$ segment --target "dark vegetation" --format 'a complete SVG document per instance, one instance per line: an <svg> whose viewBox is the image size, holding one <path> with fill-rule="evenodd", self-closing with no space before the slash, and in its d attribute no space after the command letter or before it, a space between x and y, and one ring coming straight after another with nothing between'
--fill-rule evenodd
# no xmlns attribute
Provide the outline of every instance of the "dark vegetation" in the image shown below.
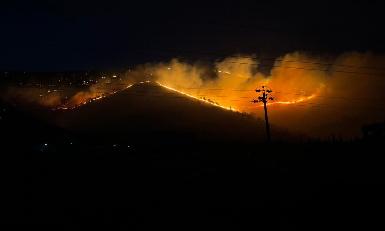
<svg viewBox="0 0 385 231"><path fill-rule="evenodd" d="M167 142L175 144L197 140L203 141L207 140L220 142L227 141L250 142L264 139L264 122L246 114L228 111L174 92L154 84L137 84L130 88L114 95L82 106L74 110L58 111L54 114L51 114L53 123L68 130L87 134L94 139L112 139L111 142L121 139L126 140L137 140L138 142L161 143ZM278 134L288 139L288 134L277 129Z"/></svg>
<svg viewBox="0 0 385 231"><path fill-rule="evenodd" d="M106 130L120 121L107 116L118 110L128 116L123 107L107 108L103 112L96 108L105 104L114 105L128 92L95 104L87 105L75 112L68 112L60 121L78 114L79 122L69 129L45 122L44 117L32 116L10 105L1 103L1 127L2 189L3 193L2 218L5 223L56 223L82 228L104 224L113 224L125 229L152 230L156 229L195 230L205 229L220 230L258 229L307 230L336 228L341 229L357 228L372 229L382 224L384 202L384 149L383 138L372 138L350 141L301 141L291 142L275 141L266 145L261 132L253 141L227 136L226 130L218 132L211 131L213 136L200 137L202 128L196 128L202 118L193 109L183 116L175 106L163 111L153 104L155 112L163 118L155 122L150 115L150 123L143 122L140 110L130 114L126 135L122 136L123 129ZM241 117L233 128L250 122L248 118ZM86 132L86 124L101 128ZM225 127L225 122L217 121L216 128ZM204 112L223 113L209 107ZM177 129L191 127L190 133ZM193 124L186 125L181 123L190 119ZM232 130L238 135L246 130ZM167 123L175 118L179 123ZM163 124L159 129L153 128L157 124ZM226 121L234 117L227 115ZM127 108L133 103L127 102Z"/></svg>

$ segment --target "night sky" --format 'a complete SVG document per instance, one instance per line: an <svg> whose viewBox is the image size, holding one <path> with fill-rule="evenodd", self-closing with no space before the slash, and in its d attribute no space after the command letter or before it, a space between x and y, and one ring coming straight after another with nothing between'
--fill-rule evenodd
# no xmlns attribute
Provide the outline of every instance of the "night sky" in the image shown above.
<svg viewBox="0 0 385 231"><path fill-rule="evenodd" d="M166 61L173 57L184 57L193 59L218 58L235 54L260 54L274 56L297 50L311 52L315 54L336 53L347 51L370 51L381 54L385 49L385 27L384 3L380 1L369 3L362 1L358 3L327 1L317 1L280 3L275 1L238 2L240 1L211 3L196 1L162 2L139 1L135 4L131 1L107 1L103 4L92 1L65 2L53 1L13 1L9 3L2 2L0 8L0 26L1 30L0 47L0 70L27 70L50 71L114 68L124 68L134 64L156 61Z"/></svg>
<svg viewBox="0 0 385 231"><path fill-rule="evenodd" d="M0 136L2 201L0 212L0 224L64 224L73 228L115 226L123 230L311 230L329 230L331 226L341 230L385 230L383 213L385 201L385 1L318 0L296 1L255 0L251 1L147 0L66 1L56 0L0 0Z"/></svg>

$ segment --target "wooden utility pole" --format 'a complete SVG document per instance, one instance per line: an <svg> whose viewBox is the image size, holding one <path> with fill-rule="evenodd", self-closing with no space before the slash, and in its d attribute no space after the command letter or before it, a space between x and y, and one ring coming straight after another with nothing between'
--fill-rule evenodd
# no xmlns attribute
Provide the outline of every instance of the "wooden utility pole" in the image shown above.
<svg viewBox="0 0 385 231"><path fill-rule="evenodd" d="M254 90L258 93L262 93L259 97L251 102L256 103L262 102L264 106L265 125L266 127L267 142L270 142L271 140L270 127L268 118L267 103L270 100L274 100L274 98L269 96L271 92L272 94L272 90L265 86L263 86L259 89Z"/></svg>

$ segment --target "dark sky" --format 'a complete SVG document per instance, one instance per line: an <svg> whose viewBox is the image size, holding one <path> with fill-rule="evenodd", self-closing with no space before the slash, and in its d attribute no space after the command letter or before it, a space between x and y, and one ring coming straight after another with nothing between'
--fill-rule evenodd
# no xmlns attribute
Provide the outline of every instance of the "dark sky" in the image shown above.
<svg viewBox="0 0 385 231"><path fill-rule="evenodd" d="M67 70L117 68L125 67L131 64L153 61L166 60L174 56L197 58L217 57L239 53L253 53L274 55L297 50L308 51L316 53L335 53L354 50L380 52L385 51L385 24L384 5L382 1L351 3L347 1L340 2L321 0L317 1L281 3L277 1L229 2L208 3L203 1L156 2L144 0L136 3L131 1L107 1L100 3L93 1L13 1L9 3L0 2L0 26L1 30L0 47L0 69L7 70Z"/></svg>

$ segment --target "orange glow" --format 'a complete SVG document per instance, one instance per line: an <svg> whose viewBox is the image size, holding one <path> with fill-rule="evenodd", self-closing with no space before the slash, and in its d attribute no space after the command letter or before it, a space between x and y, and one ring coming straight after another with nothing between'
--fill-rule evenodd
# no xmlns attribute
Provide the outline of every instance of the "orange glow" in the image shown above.
<svg viewBox="0 0 385 231"><path fill-rule="evenodd" d="M115 94L131 87L135 84L131 84L122 89L118 91L114 91L100 95L87 95L82 98L78 99L77 103L73 104L71 100L60 106L52 110L71 110L90 103L96 101L100 100L107 97ZM213 106L218 107L222 109L231 111L242 112L247 111L246 109L242 110L242 109L235 108L231 106L224 106L216 102L200 97L185 92L171 87L166 85L159 82L156 82L159 86L188 97ZM288 105L295 104L307 101L312 99L316 97L317 93L312 94L312 95L304 97L300 97L300 98L287 101L272 101L268 102L268 105ZM150 81L141 81L136 84L143 84L150 83ZM257 105L257 107L261 107L264 105L262 104Z"/></svg>
<svg viewBox="0 0 385 231"><path fill-rule="evenodd" d="M312 99L316 97L316 94L312 94L312 95L305 97L301 97L301 98L290 101L283 101L269 102L266 104L270 105L279 104L287 105L299 103L307 101Z"/></svg>
<svg viewBox="0 0 385 231"><path fill-rule="evenodd" d="M238 111L238 112L240 111L231 107L222 106L222 105L212 102L209 101L192 95L178 90L165 85L158 82L155 82L159 85L165 88L178 93L194 99L220 108L227 110L234 111Z"/></svg>
<svg viewBox="0 0 385 231"><path fill-rule="evenodd" d="M78 108L89 103L100 100L130 87L134 84L153 84L190 98L225 110L246 113L258 117L263 117L263 103L250 103L262 95L254 90L263 86L269 87L273 92L267 96L275 99L267 101L272 124L294 130L314 135L328 136L332 133L361 135L361 125L373 121L382 121L384 117L383 103L384 99L384 91L383 70L375 67L381 67L385 65L385 56L368 53L349 52L336 56L314 56L301 52L292 52L276 58L272 64L266 64L253 55L247 56L236 55L217 60L213 63L208 65L204 62L185 62L175 59L165 62L143 64L121 73L116 73L107 75L102 73L96 81L86 81L86 84L71 82L65 84L61 82L54 89L51 85L45 86L36 82L26 83L24 87L16 86L10 86L0 93L3 101L36 105L62 111ZM338 123L342 126L333 126Z"/></svg>
<svg viewBox="0 0 385 231"><path fill-rule="evenodd" d="M95 95L92 93L87 94L87 93L84 94L85 96L79 99L77 99L77 103L73 105L73 101L72 103L70 99L70 101L65 103L65 104L53 109L54 110L72 110L92 102L100 100L107 97L115 94L119 92L129 88L133 86L135 84L132 84L127 86L121 90L117 91L113 91L109 93L99 95Z"/></svg>

